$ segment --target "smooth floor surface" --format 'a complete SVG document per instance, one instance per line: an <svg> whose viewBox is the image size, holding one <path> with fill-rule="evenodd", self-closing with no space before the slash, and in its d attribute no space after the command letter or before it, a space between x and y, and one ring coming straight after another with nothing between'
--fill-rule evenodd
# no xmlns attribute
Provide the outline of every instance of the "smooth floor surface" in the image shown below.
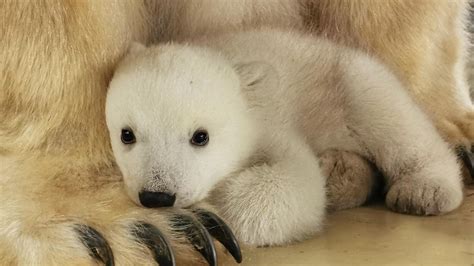
<svg viewBox="0 0 474 266"><path fill-rule="evenodd" d="M385 265L461 265L474 266L474 187L470 186L466 191L466 198L464 204L454 212L440 217L418 217L394 213L385 208L382 204L363 207L337 212L328 216L326 230L311 240L285 247L269 248L243 248L244 261L241 265ZM235 265L230 259L224 258L220 261L220 265Z"/></svg>

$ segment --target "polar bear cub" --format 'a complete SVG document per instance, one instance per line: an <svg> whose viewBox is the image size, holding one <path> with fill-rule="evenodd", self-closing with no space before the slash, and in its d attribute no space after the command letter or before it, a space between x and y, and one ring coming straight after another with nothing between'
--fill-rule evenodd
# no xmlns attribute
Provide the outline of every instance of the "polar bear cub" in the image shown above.
<svg viewBox="0 0 474 266"><path fill-rule="evenodd" d="M208 198L228 221L238 237L247 244L276 245L302 239L321 229L326 207L325 183L334 173L321 171L318 156L328 151L350 152L375 164L385 177L387 206L396 211L424 215L449 212L459 206L463 196L459 169L456 158L425 116L407 95L398 80L383 66L364 54L313 36L268 29L255 30L206 37L183 44L163 44L147 48L137 44L119 65L111 82L107 98L106 113L113 151L124 178L128 193L134 201L148 207L173 206L186 207Z"/></svg>

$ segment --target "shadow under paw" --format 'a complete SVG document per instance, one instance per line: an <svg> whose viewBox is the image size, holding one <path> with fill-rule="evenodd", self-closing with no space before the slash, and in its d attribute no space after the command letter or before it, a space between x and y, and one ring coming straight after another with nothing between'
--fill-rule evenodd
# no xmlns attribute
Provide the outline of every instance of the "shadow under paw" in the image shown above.
<svg viewBox="0 0 474 266"><path fill-rule="evenodd" d="M463 164L464 168L464 175L463 173L465 183L468 184L472 183L474 180L474 155L471 150L468 150L464 147L458 147L457 150L458 157L460 158Z"/></svg>

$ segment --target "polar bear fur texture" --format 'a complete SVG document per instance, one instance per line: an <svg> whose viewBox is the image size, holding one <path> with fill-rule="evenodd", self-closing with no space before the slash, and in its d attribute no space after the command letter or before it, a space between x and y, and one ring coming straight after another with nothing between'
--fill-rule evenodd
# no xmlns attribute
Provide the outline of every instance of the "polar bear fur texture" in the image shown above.
<svg viewBox="0 0 474 266"><path fill-rule="evenodd" d="M317 37L266 29L227 34L216 37L209 36L190 44L165 44L145 49L136 46L118 67L111 82L107 98L106 117L114 152L130 196L139 204L138 195L141 190L176 194L176 207L187 207L204 199L218 183L212 202L230 223L241 240L251 245L280 245L299 240L321 229L325 211L325 176L320 168L317 156L333 150L350 152L374 163L386 178L386 204L395 211L425 215L440 214L451 211L460 205L463 197L459 166L454 155L426 116L410 98L399 81L388 69L366 55ZM190 141L196 130L208 131L209 141L206 146L194 146ZM130 129L137 136L134 144L122 144L121 133L124 128Z"/></svg>
<svg viewBox="0 0 474 266"><path fill-rule="evenodd" d="M0 265L91 265L94 261L74 228L78 225L87 225L99 231L108 242L118 265L150 265L155 263L148 249L133 239L130 229L138 221L145 221L158 227L169 239L179 263L186 265L203 262L183 238L172 231L170 211L145 209L134 204L126 194L121 176L114 162L105 121L105 101L108 84L117 61L124 55L132 41L148 43L172 40L184 40L196 35L267 25L309 31L366 51L379 58L393 70L415 101L420 103L449 142L453 145L469 141L471 107L463 91L461 70L465 57L466 37L463 30L467 8L467 1L402 0L398 1L356 0L351 1L319 0L248 0L232 1L232 7L227 0L163 0L159 1L69 0L12 1L0 3L0 114ZM359 196L364 193L365 185L348 188L336 181L339 193L335 195L328 191L329 198L346 201L337 207L355 206L363 202L363 198L343 198L347 195ZM347 152L322 156L321 161L335 162L347 159L360 166L357 171L370 169L362 159Z"/></svg>

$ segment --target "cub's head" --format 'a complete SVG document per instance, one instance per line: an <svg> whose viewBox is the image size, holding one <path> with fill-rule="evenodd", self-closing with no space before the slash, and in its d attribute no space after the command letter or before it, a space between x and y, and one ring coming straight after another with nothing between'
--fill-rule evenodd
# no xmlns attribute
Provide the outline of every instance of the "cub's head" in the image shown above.
<svg viewBox="0 0 474 266"><path fill-rule="evenodd" d="M128 55L119 65L111 82L107 97L106 110L107 125L109 129L113 151L122 174L130 197L137 203L147 207L173 206L186 207L204 198L217 182L237 170L253 151L256 135L254 120L250 115L246 102L241 92L242 83L255 81L259 75L243 75L250 77L247 81L243 81L241 73L245 73L245 67L235 67L219 55L204 48L179 45L164 45L148 48L135 43Z"/></svg>

